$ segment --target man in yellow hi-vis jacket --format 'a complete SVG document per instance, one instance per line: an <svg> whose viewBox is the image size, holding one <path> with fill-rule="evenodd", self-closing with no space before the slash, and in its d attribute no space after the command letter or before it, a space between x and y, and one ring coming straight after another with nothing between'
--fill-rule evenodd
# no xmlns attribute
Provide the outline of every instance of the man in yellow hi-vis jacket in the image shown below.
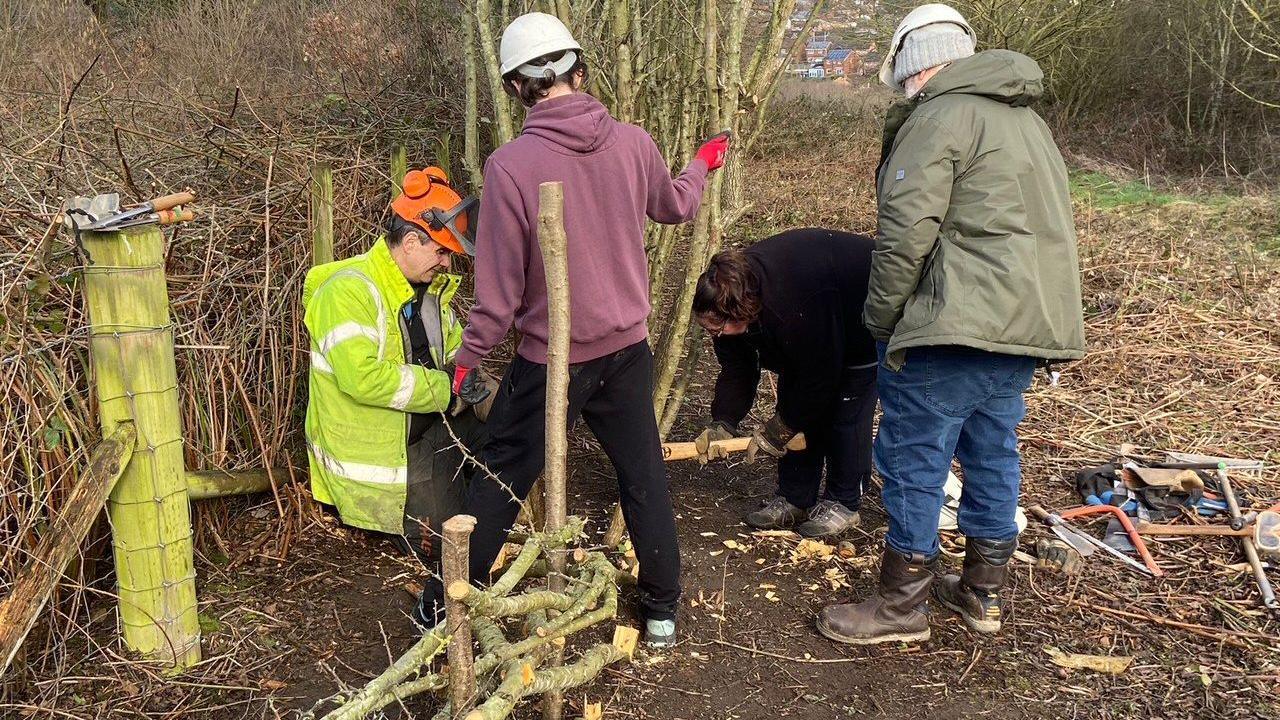
<svg viewBox="0 0 1280 720"><path fill-rule="evenodd" d="M335 506L343 522L361 528L404 536L412 550L428 564L438 557L440 524L461 509L468 473L461 443L473 455L485 441L484 421L493 392L477 377L452 394L453 360L464 329L449 305L461 278L448 272L453 253L473 253L473 198L464 199L450 186L444 171L433 167L406 174L402 194L393 201L389 230L367 253L313 268L306 276L303 295L304 321L310 337L309 399L305 424L313 495L320 502Z"/></svg>

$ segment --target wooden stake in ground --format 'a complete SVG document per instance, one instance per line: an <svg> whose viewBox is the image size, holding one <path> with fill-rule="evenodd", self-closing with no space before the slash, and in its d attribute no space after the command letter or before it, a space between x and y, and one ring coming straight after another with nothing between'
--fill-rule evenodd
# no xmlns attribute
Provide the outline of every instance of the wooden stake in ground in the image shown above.
<svg viewBox="0 0 1280 720"><path fill-rule="evenodd" d="M397 145L391 150L389 172L392 185L391 192L391 196L393 200L401 195L403 191L403 185L404 179L407 173L407 148L403 145Z"/></svg>
<svg viewBox="0 0 1280 720"><path fill-rule="evenodd" d="M144 656L186 668L200 660L200 641L194 578L192 529L185 472L173 335L164 270L164 238L159 225L146 225L108 233L85 232L79 235L86 259L84 290L91 323L90 349L103 436L111 436L121 422L132 421L138 434L133 456L107 501L119 591L119 619L125 645Z"/></svg>
<svg viewBox="0 0 1280 720"><path fill-rule="evenodd" d="M109 494L132 456L137 434L131 422L117 424L115 432L99 444L90 461L88 469L75 485L51 527L46 530L32 556L14 582L11 593L0 603L0 675L6 670L56 586L64 570L98 516Z"/></svg>
<svg viewBox="0 0 1280 720"><path fill-rule="evenodd" d="M310 202L310 222L312 235L313 265L325 264L334 261L333 208L334 196L332 168L327 164L319 164L312 167L311 171Z"/></svg>
<svg viewBox="0 0 1280 720"><path fill-rule="evenodd" d="M563 219L563 188L560 182L550 182L539 185L538 239L542 254L548 294L548 347L546 393L546 434L544 487L546 494L545 512L546 532L555 533L565 525L567 517L566 485L567 467L567 428L569 375L568 360L570 340L570 303L567 260L567 241ZM550 552L551 568L548 585L551 591L562 592L565 587L565 555L561 549ZM563 697L558 691L546 694L543 706L545 720L559 720L563 711Z"/></svg>
<svg viewBox="0 0 1280 720"><path fill-rule="evenodd" d="M476 694L476 683L472 645L471 621L467 606L451 594L446 594L446 624L450 642L447 650L450 684L450 698L454 716L459 716L469 710ZM469 541L477 519L469 515L455 515L444 522L442 527L443 535L442 569L443 581L446 587L458 582L469 585Z"/></svg>

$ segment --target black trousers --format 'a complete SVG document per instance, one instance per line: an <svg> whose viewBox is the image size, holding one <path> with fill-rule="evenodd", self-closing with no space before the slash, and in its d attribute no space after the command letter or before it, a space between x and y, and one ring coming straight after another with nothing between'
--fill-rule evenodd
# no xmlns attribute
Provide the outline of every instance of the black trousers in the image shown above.
<svg viewBox="0 0 1280 720"><path fill-rule="evenodd" d="M779 492L790 504L807 509L818 501L825 463L827 483L821 498L837 501L852 510L859 510L863 493L869 483L872 469L872 429L877 398L876 385L877 368L873 366L868 368L848 368L842 375L839 392L832 408L830 421L806 432L807 450L787 452L779 462Z"/></svg>
<svg viewBox="0 0 1280 720"><path fill-rule="evenodd" d="M580 415L594 433L613 466L618 480L621 506L640 567L638 589L645 619L674 619L680 592L680 562L675 520L653 407L653 357L647 343L643 341L606 356L569 367L568 419L571 426ZM470 545L471 581L483 583L520 510L512 495L524 500L545 465L545 414L546 366L517 356L506 372L487 423L489 437L482 460L498 481L482 471L475 476L467 492L465 512L477 518Z"/></svg>
<svg viewBox="0 0 1280 720"><path fill-rule="evenodd" d="M407 446L408 466L403 536L408 548L429 568L440 561L442 524L446 519L463 512L468 487L478 469L469 461L454 439L455 435L472 457L479 457L487 440L487 426L469 409L455 417L445 417L440 414L432 414L422 435Z"/></svg>

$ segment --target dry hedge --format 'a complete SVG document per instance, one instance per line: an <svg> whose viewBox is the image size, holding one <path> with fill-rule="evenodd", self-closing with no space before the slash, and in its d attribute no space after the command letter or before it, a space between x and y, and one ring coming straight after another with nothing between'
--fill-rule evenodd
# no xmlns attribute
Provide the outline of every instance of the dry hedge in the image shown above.
<svg viewBox="0 0 1280 720"><path fill-rule="evenodd" d="M319 161L334 167L337 256L363 251L378 230L389 198L388 154L394 145L405 144L411 163L450 165L460 126L455 74L444 50L450 44L450 18L440 5L401 0L247 3L224 0L173 0L150 12L120 9L99 23L79 1L0 2L0 399L4 418L0 442L0 592L21 564L83 465L99 431L86 375L87 328L78 285L82 259L73 237L53 224L62 200L69 195L119 191L123 201L137 201L190 186L198 193L199 219L168 232L167 265L184 419L187 468L290 467L288 476L275 477L281 522L257 544L261 553L284 554L307 504L292 501L299 490L288 481L300 461L301 387L306 346L296 305L311 253L307 223L309 168ZM94 564L104 549L95 544L47 616L64 639L85 617L88 594L110 594ZM51 676L65 663L60 646L37 631L28 645L28 662L36 676ZM213 516L226 513L224 505L199 505L199 547L221 546Z"/></svg>

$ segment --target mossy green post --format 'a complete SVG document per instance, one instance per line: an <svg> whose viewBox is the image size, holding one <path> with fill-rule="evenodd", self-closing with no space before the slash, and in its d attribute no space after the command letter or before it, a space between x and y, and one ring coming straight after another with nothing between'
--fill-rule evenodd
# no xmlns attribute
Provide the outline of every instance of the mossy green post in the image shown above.
<svg viewBox="0 0 1280 720"><path fill-rule="evenodd" d="M133 419L138 434L133 457L108 499L120 602L119 619L125 645L144 656L183 668L200 661L200 643L193 560L193 538L184 461L173 335L164 270L164 237L158 225L146 225L117 232L80 234L86 258L84 285L91 326L90 348L103 436L109 436L121 421Z"/></svg>
<svg viewBox="0 0 1280 720"><path fill-rule="evenodd" d="M312 182L310 188L310 223L312 234L313 266L334 262L334 238L333 215L334 192L332 167L325 162L311 167Z"/></svg>
<svg viewBox="0 0 1280 720"><path fill-rule="evenodd" d="M407 148L403 145L397 145L392 149L390 163L390 176L392 183L391 195L393 200L403 193L403 184L405 176L407 173Z"/></svg>

